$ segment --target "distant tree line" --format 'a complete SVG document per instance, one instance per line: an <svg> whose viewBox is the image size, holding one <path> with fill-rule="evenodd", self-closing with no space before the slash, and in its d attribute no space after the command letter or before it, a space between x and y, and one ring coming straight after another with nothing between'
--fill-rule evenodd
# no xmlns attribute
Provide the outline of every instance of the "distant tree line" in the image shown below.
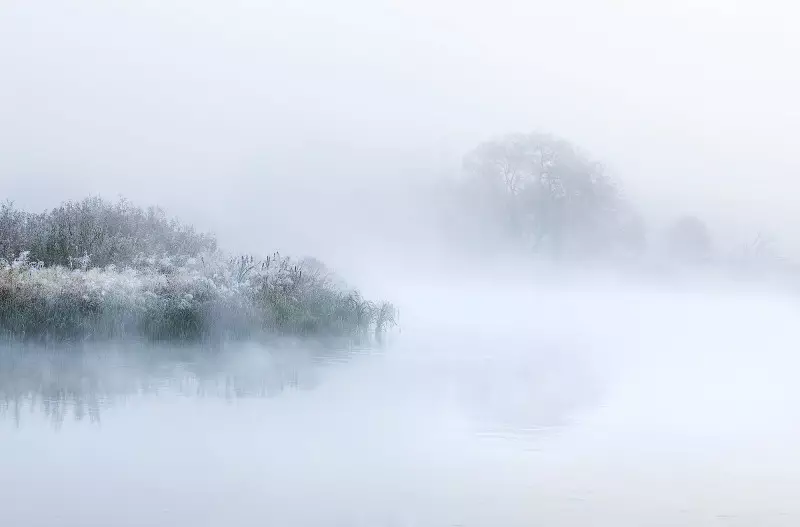
<svg viewBox="0 0 800 527"><path fill-rule="evenodd" d="M642 216L624 195L619 185L607 173L604 166L567 141L546 133L510 134L481 144L464 156L463 205L481 221L494 224L502 234L536 254L549 257L581 259L643 254L653 242ZM660 245L671 257L681 260L698 262L709 258L712 245L711 236L705 222L694 216L683 216L676 219L659 238Z"/></svg>

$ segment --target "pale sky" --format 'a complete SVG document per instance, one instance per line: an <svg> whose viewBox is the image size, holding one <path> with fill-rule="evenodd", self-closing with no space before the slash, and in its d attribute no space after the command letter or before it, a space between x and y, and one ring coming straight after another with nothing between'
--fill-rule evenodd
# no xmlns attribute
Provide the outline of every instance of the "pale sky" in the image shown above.
<svg viewBox="0 0 800 527"><path fill-rule="evenodd" d="M800 178L796 130L800 121L800 35L794 28L800 9L789 2L716 0L626 1L304 0L171 0L0 0L0 187L3 195L33 210L96 192L112 198L121 193L139 203L157 203L238 243L291 251L333 253L363 227L402 238L404 227L422 221L413 207L417 186L459 166L461 154L480 141L507 132L539 130L557 133L581 145L607 165L645 212L657 219L685 212L699 213L730 243L765 228L798 253L800 238L794 231L800 212L795 204Z"/></svg>

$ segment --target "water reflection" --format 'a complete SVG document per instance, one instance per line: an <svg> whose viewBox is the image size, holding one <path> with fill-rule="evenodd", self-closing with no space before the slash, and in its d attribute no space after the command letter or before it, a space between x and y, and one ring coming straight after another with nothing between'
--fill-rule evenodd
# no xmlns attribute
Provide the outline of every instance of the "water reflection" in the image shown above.
<svg viewBox="0 0 800 527"><path fill-rule="evenodd" d="M800 524L800 453L795 444L800 431L796 307L771 299L710 297L697 304L665 295L644 301L590 296L546 299L547 311L522 306L492 318L483 295L460 302L447 298L431 305L465 306L467 312L407 319L404 333L380 352L240 344L216 351L181 348L114 346L45 350L8 346L0 349L0 444L0 525L28 526L71 525L89 527L154 525L424 526L639 525L726 525L791 527Z"/></svg>
<svg viewBox="0 0 800 527"><path fill-rule="evenodd" d="M320 369L366 351L352 348L284 344L267 346L250 343L240 343L213 350L190 347L183 348L121 344L66 346L46 348L17 344L0 346L0 417L12 419L19 427L28 414L40 412L57 428L70 416L79 421L100 422L103 410L114 404L123 403L133 397L168 395L200 398L211 397L229 400L248 397L273 397L288 389L312 389L320 383Z"/></svg>
<svg viewBox="0 0 800 527"><path fill-rule="evenodd" d="M99 424L106 409L148 397L157 397L162 403L173 397L228 400L276 397L288 390L311 390L330 380L351 385L350 389L366 389L368 399L389 396L397 399L386 404L395 412L401 404L438 409L441 414L468 424L472 432L488 439L529 439L548 430L567 425L576 412L597 404L597 381L584 357L558 346L540 346L533 350L517 340L494 337L491 343L465 331L460 337L428 342L410 342L400 348L390 347L391 351L317 344L284 342L267 345L256 343L230 343L215 349L118 343L110 344L87 344L46 348L16 343L0 346L0 418L11 419L18 427L37 414L45 417L58 430L67 419ZM380 360L360 367L352 361L355 357L380 356ZM349 363L332 378L325 371L340 363Z"/></svg>
<svg viewBox="0 0 800 527"><path fill-rule="evenodd" d="M237 344L220 350L112 345L43 350L9 345L0 349L0 437L0 525L40 526L177 525L397 526L402 525L526 526L535 525L704 525L797 526L800 455L794 443L800 429L796 409L800 400L793 373L798 361L776 319L771 345L752 352L763 338L745 331L662 335L646 342L611 332L572 336L560 331L516 334L482 327L443 334L431 331L407 333L383 351L341 350Z"/></svg>

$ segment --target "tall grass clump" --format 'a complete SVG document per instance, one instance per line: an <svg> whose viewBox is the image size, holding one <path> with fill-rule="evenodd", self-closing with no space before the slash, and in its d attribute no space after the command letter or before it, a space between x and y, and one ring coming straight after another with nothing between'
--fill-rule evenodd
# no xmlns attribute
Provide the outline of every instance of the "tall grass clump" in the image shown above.
<svg viewBox="0 0 800 527"><path fill-rule="evenodd" d="M358 291L350 289L316 259L296 260L276 253L263 259L252 256L229 257L217 249L216 239L167 218L159 209L139 209L123 201L113 204L94 198L77 203L67 203L52 211L38 215L18 211L8 202L0 210L0 336L30 340L68 341L139 337L155 341L185 341L230 339L270 336L342 337L362 339L372 333L379 335L395 322L393 305L365 300Z"/></svg>

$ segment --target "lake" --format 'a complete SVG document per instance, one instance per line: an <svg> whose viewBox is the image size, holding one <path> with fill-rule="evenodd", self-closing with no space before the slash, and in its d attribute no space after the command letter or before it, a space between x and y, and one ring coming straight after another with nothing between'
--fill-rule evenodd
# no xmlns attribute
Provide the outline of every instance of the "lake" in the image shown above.
<svg viewBox="0 0 800 527"><path fill-rule="evenodd" d="M797 383L800 308L793 298L742 291L679 291L643 287L473 288L427 285L393 290L401 308L401 328L376 349L332 349L304 344L233 343L216 350L116 343L49 348L4 344L0 350L0 526L266 526L646 526L703 525L792 526L800 524L800 387Z"/></svg>

